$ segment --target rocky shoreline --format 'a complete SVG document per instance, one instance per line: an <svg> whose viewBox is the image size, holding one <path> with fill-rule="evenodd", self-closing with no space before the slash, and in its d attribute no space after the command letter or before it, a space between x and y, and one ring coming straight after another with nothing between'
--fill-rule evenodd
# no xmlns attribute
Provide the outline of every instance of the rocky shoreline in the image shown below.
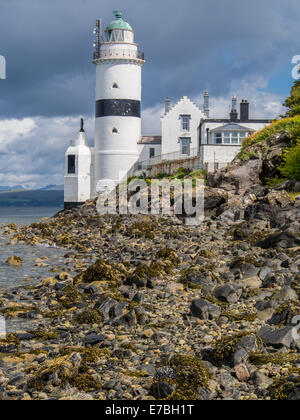
<svg viewBox="0 0 300 420"><path fill-rule="evenodd" d="M8 317L30 320L31 330L17 332L0 341L0 399L141 400L167 399L236 400L300 399L300 338L293 323L300 312L300 197L287 191L286 184L274 189L265 188L262 178L270 175L278 163L278 157L287 141L287 133L270 139L267 151L258 158L235 162L233 166L209 177L205 195L206 218L200 226L186 226L177 217L131 216L98 216L94 200L76 209L62 212L47 222L34 224L28 227L7 226L3 231L11 243L52 244L66 249L64 267L51 267L52 273L37 286L13 288L0 297L0 313Z"/></svg>

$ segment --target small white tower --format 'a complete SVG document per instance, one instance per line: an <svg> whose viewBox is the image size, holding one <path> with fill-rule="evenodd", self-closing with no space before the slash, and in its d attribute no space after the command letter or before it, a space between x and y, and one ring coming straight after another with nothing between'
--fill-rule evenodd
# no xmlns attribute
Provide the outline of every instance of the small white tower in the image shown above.
<svg viewBox="0 0 300 420"><path fill-rule="evenodd" d="M114 12L115 20L110 23L105 30L105 40L101 38L100 22L98 20L95 32L98 36L93 62L96 66L96 112L95 135L95 187L100 180L108 179L117 181L126 175L137 161L139 156L137 144L141 137L141 70L144 63L144 55L139 51L138 46L134 41L134 33L131 27L122 17L122 13Z"/></svg>
<svg viewBox="0 0 300 420"><path fill-rule="evenodd" d="M65 156L66 157L65 164L66 168L64 182L64 203L65 209L69 209L83 203L91 197L91 174L92 154L86 139L86 134L84 130L84 122L81 118L81 128L77 140L71 142Z"/></svg>

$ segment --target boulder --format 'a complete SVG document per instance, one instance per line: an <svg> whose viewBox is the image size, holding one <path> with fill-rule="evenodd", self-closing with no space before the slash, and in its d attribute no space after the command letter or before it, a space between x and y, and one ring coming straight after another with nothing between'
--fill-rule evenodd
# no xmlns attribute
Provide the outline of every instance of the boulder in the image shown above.
<svg viewBox="0 0 300 420"><path fill-rule="evenodd" d="M241 285L239 285L232 283L227 283L223 285L216 288L215 288L213 293L216 298L224 301L224 300L228 302L229 303L234 303L238 302L242 292L242 288Z"/></svg>
<svg viewBox="0 0 300 420"><path fill-rule="evenodd" d="M294 327L288 326L283 328L277 329L273 329L269 327L264 327L260 330L258 334L261 339L268 345L272 346L276 348L286 347L286 348L290 349L295 342L295 340L293 336L294 331L295 331Z"/></svg>
<svg viewBox="0 0 300 420"><path fill-rule="evenodd" d="M220 307L202 299L197 299L192 302L191 309L191 311L192 315L201 319L202 320L210 320L219 318L221 314L221 310Z"/></svg>
<svg viewBox="0 0 300 420"><path fill-rule="evenodd" d="M300 246L300 239L299 239L291 233L287 231L283 232L281 232L273 234L272 234L261 240L256 243L255 246L260 247L264 249L277 248L275 247L284 248L291 248L295 247Z"/></svg>

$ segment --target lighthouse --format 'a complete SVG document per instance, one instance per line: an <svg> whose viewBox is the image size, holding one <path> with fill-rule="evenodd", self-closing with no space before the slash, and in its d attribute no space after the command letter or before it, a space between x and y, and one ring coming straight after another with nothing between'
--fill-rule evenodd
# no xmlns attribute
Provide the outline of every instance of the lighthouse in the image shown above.
<svg viewBox="0 0 300 420"><path fill-rule="evenodd" d="M96 50L93 61L96 67L96 98L95 143L94 155L95 163L94 176L95 180L94 184L96 187L99 181L108 180L119 181L128 175L139 158L138 143L141 138L141 98L142 90L141 86L142 68L145 62L144 57L134 39L134 32L129 23L124 20L121 12L114 11L115 18L106 28L102 38L100 21L98 21L95 31L97 35Z"/></svg>

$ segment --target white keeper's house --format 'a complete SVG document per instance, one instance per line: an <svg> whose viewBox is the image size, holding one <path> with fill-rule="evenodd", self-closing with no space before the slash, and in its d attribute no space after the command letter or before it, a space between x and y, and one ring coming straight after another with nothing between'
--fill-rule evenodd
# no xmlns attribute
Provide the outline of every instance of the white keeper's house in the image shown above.
<svg viewBox="0 0 300 420"><path fill-rule="evenodd" d="M72 141L66 153L65 186L65 208L71 208L96 196L100 187L112 180L117 182L133 174L138 174L164 161L184 161L197 156L198 168L213 171L228 164L239 152L243 139L271 122L268 120L250 119L249 104L245 99L240 102L240 113L238 113L238 99L233 96L231 111L227 119L210 119L209 94L205 91L203 105L199 106L186 96L173 105L168 97L165 101L165 111L161 118L161 135L141 136L142 67L145 63L144 56L135 42L133 29L123 18L121 12L114 12L116 18L105 28L103 36L99 20L97 20L94 32L97 37L93 62L96 68L95 134L93 147L88 145L82 119L78 138Z"/></svg>

